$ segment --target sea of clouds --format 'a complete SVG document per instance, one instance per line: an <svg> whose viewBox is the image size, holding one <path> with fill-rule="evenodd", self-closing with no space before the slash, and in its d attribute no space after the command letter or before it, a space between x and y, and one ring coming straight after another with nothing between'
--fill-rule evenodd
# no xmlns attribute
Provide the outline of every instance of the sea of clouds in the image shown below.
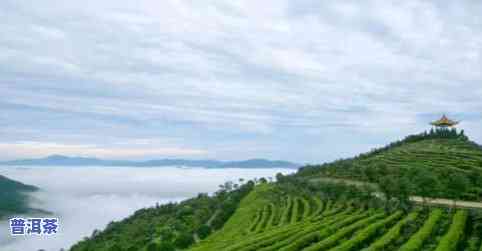
<svg viewBox="0 0 482 251"><path fill-rule="evenodd" d="M227 181L237 182L239 178L250 179L258 177L273 177L277 172L288 173L294 171L289 169L217 169L166 167L154 168L105 167L8 167L0 169L0 174L22 182L40 187L41 191L33 193L32 206L53 212L53 216L60 219L60 226L59 233L54 236L38 236L10 237L8 221L0 222L0 251L35 251L41 249L48 251L57 251L63 248L67 249L73 244L92 233L94 229L103 229L110 221L123 219L141 208L174 201L178 201L195 196L200 192L211 193L217 190L219 185Z"/></svg>

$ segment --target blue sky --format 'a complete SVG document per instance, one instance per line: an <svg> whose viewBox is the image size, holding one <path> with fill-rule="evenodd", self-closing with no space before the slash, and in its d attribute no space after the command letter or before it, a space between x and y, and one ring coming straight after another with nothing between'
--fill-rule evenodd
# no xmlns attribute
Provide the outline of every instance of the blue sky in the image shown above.
<svg viewBox="0 0 482 251"><path fill-rule="evenodd" d="M128 1L2 0L0 7L0 160L30 157L40 157L55 153L106 158L145 159L164 157L234 159L258 157L289 160L301 163L318 163L352 155L429 128L428 122L445 113L464 122L460 124L474 141L482 142L482 3L478 1L282 1Z"/></svg>

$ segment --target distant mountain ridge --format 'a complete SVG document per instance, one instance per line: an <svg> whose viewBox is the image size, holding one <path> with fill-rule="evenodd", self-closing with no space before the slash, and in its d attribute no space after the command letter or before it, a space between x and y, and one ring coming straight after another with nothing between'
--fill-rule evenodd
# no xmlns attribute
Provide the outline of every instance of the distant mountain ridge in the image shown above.
<svg viewBox="0 0 482 251"><path fill-rule="evenodd" d="M30 165L45 166L122 166L145 167L179 166L192 167L221 168L297 168L301 165L295 163L279 160L253 159L238 161L201 160L171 159L162 159L143 161L113 160L105 160L96 158L76 157L72 157L60 155L52 155L45 158L33 159L26 159L0 162L0 166Z"/></svg>

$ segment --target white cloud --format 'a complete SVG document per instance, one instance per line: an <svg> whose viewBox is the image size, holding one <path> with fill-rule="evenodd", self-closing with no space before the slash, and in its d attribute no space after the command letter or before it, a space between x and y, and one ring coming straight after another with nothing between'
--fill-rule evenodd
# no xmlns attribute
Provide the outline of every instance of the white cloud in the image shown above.
<svg viewBox="0 0 482 251"><path fill-rule="evenodd" d="M482 22L479 17L482 5L471 0L442 6L438 1L419 2L373 1L364 2L270 1L242 1L238 2L212 1L198 3L187 1L141 1L135 4L125 1L90 1L79 3L49 0L40 4L23 1L4 1L2 5L0 29L7 35L0 37L0 90L3 94L1 103L25 108L6 108L5 120L8 125L27 131L34 126L25 124L25 116L43 117L35 130L39 134L67 134L65 127L89 139L87 126L96 127L100 137L115 136L114 141L136 139L141 132L143 137L171 137L182 138L183 145L201 145L209 148L215 144L214 139L235 145L242 138L257 135L264 144L280 145L279 134L286 132L301 144L312 140L308 131L315 127L340 127L337 131L347 136L353 131L359 132L359 137L377 137L378 141L387 140L403 126L407 131L423 129L427 122L419 118L428 114L432 117L445 112L464 119L467 114L481 109L482 75ZM26 140L22 138L5 135L11 141ZM216 153L225 149L209 149ZM371 135L373 131L381 132L376 136ZM482 120L473 116L470 120Z"/></svg>

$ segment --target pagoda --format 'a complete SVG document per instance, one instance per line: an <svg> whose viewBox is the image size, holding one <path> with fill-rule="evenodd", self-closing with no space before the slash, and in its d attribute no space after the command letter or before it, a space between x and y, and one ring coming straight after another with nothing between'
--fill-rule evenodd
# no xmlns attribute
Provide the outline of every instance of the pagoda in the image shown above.
<svg viewBox="0 0 482 251"><path fill-rule="evenodd" d="M446 128L453 127L459 123L458 121L455 121L447 118L446 115L444 115L438 120L430 123L431 125L436 127L439 128Z"/></svg>

